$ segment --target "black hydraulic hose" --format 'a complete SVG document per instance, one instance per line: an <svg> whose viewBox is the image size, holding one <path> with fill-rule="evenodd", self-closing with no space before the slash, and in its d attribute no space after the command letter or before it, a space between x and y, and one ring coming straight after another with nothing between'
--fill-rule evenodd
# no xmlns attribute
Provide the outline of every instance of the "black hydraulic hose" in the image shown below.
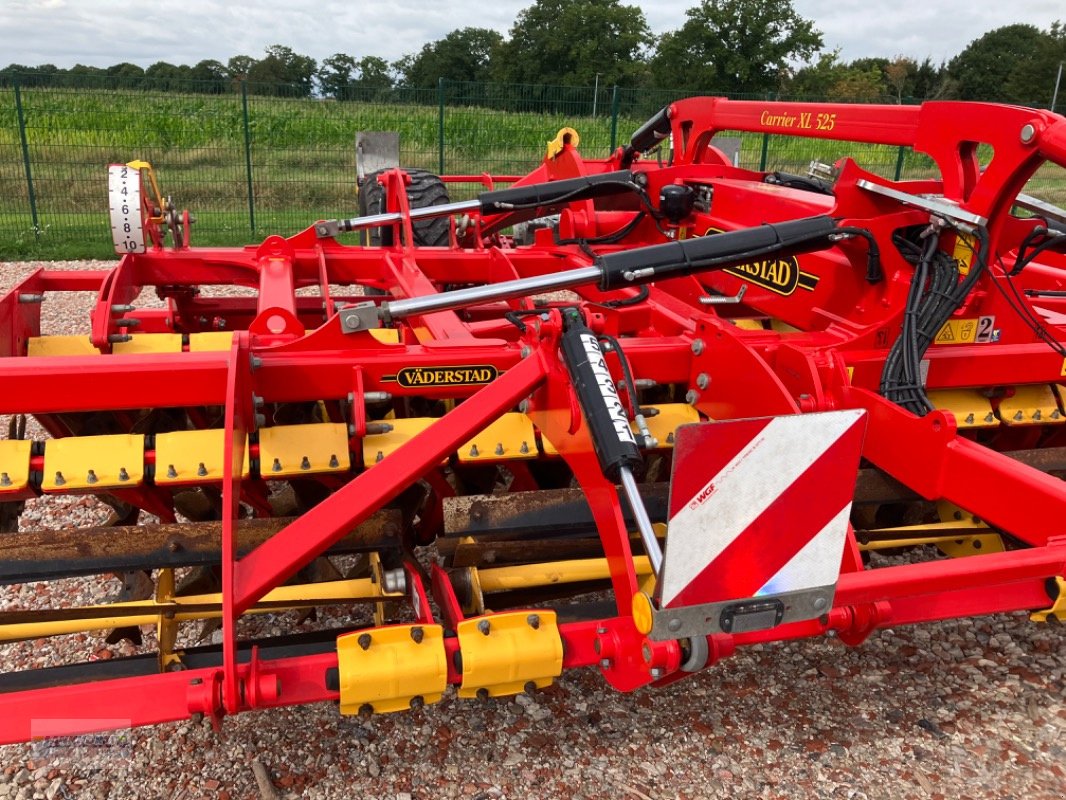
<svg viewBox="0 0 1066 800"><path fill-rule="evenodd" d="M605 291L652 281L687 275L719 265L723 266L761 255L785 250L803 252L820 248L827 238L837 231L835 220L827 216L817 216L744 229L603 255L596 260L601 273L600 289Z"/></svg>

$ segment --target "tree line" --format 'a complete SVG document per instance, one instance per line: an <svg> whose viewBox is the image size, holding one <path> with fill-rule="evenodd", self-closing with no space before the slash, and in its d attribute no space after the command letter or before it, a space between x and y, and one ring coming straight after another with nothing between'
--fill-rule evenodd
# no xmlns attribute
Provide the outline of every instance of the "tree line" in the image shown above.
<svg viewBox="0 0 1066 800"><path fill-rule="evenodd" d="M128 62L102 67L78 65L70 69L12 64L0 71L0 86L42 75L53 85L76 87L107 85L122 88L193 91L221 94L245 87L253 93L354 100L400 88L435 90L439 80L586 87L660 88L689 93L825 98L844 101L905 101L909 99L978 99L1041 105L1049 102L1058 65L1066 59L1066 26L1056 21L1045 31L1028 24L1007 25L985 33L954 57L939 64L910 57L842 59L838 50L827 50L815 21L800 16L790 0L704 0L688 10L682 27L654 37L640 8L614 0L537 0L518 14L507 37L487 28L462 27L391 63L377 56L337 53L319 62L284 45L270 45L261 58L238 54L227 61L205 60L190 66L160 61L145 68ZM1066 86L1059 92L1066 102Z"/></svg>

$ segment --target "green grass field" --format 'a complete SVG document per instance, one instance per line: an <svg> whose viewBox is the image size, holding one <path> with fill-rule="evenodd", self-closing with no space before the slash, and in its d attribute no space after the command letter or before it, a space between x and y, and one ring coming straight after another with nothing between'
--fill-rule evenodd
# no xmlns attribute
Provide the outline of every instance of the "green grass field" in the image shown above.
<svg viewBox="0 0 1066 800"><path fill-rule="evenodd" d="M154 163L165 192L197 215L193 241L204 244L244 244L272 233L293 234L317 219L355 213L354 132L361 130L398 130L403 164L440 171L440 120L436 105L397 105L249 96L248 120L256 226L250 226L243 109L240 95L149 94L144 92L24 88L22 98L40 230L33 230L13 89L0 90L0 259L104 257L111 254L106 209L106 164L140 158ZM603 114L593 119L585 103L574 113L518 113L455 106L444 109L444 173L522 174L535 167L543 156L545 143L564 125L580 131L582 153L589 158L605 157L611 148L611 119ZM894 177L898 154L897 148L774 137L768 143L766 168L805 171L811 159L830 162L848 154L869 170ZM1066 204L1066 173L1046 166L1032 183L1030 192L1052 202ZM743 135L741 164L757 169L761 161L762 136ZM915 177L931 174L927 159L907 152L902 175ZM623 143L643 119L618 119L617 140ZM455 187L455 197L471 196L477 186Z"/></svg>

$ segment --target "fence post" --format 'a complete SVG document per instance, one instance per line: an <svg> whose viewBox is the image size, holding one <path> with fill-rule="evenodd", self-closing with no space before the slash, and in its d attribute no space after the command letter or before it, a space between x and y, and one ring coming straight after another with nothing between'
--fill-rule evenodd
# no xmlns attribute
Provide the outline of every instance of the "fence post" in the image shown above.
<svg viewBox="0 0 1066 800"><path fill-rule="evenodd" d="M612 153L617 147L617 131L620 103L619 88L615 84L612 88L611 111L610 140L610 149Z"/></svg>
<svg viewBox="0 0 1066 800"><path fill-rule="evenodd" d="M35 238L39 240L40 230L36 202L35 190L32 175L31 165L23 106L21 100L20 85L16 76L13 82L18 125L24 165L24 169L27 186L31 217Z"/></svg>
<svg viewBox="0 0 1066 800"><path fill-rule="evenodd" d="M438 175L445 175L445 121L444 117L445 111L445 79L439 76L438 81Z"/></svg>
<svg viewBox="0 0 1066 800"><path fill-rule="evenodd" d="M905 158L905 147L901 145L898 149L894 181L900 181Z"/></svg>
<svg viewBox="0 0 1066 800"><path fill-rule="evenodd" d="M765 171L767 165L768 157L769 137L769 133L764 133L762 139L760 161L759 171Z"/></svg>
<svg viewBox="0 0 1066 800"><path fill-rule="evenodd" d="M241 94L243 118L244 142L246 169L247 193L250 227L251 232L254 236L256 231L253 178L251 155L251 143L247 87L247 80L241 80Z"/></svg>

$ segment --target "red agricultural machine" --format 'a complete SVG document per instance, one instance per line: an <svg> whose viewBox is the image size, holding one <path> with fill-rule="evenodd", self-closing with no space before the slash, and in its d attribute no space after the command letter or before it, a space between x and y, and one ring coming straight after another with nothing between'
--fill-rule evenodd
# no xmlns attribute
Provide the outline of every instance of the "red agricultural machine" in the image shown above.
<svg viewBox="0 0 1066 800"><path fill-rule="evenodd" d="M699 97L671 104L605 160L583 160L565 128L539 168L503 189L484 176L485 191L469 202L448 202L447 183L419 171L387 170L369 176L361 191L362 217L318 222L299 234L242 248L190 248L188 218L161 199L140 162L110 167L111 218L122 259L111 271L36 270L0 299L0 413L14 415L9 438L0 442L0 582L25 583L113 573L125 579L126 593L106 605L0 611L2 642L83 633L86 661L0 675L0 743L329 700L343 713L388 712L440 701L452 685L460 697L496 697L547 686L567 668L595 668L617 690L674 683L752 644L829 635L855 646L880 627L1026 609L1035 622L1066 618L1066 396L1066 211L1022 193L1035 170L1066 167L1066 119L1042 110L949 102L910 107L739 102ZM932 160L927 179L888 181L849 157L804 176L739 169L711 141L724 130L912 147ZM21 503L40 494L95 494L114 509L108 527L17 532ZM75 337L41 334L41 306L59 291L95 294L88 330ZM144 637L140 655L101 661L88 657L102 635ZM27 440L23 415L33 415L49 436ZM214 621L214 642L198 637Z"/></svg>

